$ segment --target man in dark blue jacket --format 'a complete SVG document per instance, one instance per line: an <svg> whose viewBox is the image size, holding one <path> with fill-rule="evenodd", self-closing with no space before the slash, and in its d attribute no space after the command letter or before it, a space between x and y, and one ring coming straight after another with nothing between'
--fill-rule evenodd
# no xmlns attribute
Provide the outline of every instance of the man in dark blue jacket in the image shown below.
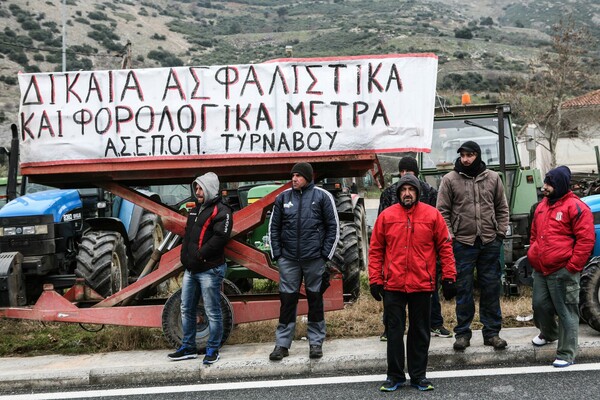
<svg viewBox="0 0 600 400"><path fill-rule="evenodd" d="M295 330L299 291L303 277L309 307L307 333L310 347L309 358L322 358L322 344L325 338L325 328L323 298L321 287L326 262L333 258L339 237L339 222L333 196L328 192L316 186L313 181L313 167L308 163L297 163L292 169L292 188L284 191L277 196L274 204L269 226L272 258L278 262L280 277L280 310L279 323L276 330L276 345L269 358L275 362L288 356Z"/></svg>
<svg viewBox="0 0 600 400"><path fill-rule="evenodd" d="M219 181L216 174L209 172L195 179L193 186L198 203L189 213L182 244L180 260L185 268L182 287L181 305L183 335L181 347L175 352L168 355L172 361L196 358L198 353L196 344L197 308L200 296L202 297L209 326L209 335L203 364L212 364L219 359L219 349L222 341L223 325L220 298L220 292L226 269L224 254L224 248L230 237L233 224L231 207L222 202L219 190Z"/></svg>

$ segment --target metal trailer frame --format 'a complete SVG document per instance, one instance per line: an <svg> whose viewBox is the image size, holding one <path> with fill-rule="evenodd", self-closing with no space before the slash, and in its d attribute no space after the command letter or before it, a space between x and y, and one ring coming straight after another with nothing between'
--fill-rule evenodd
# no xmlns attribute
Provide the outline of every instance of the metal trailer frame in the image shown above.
<svg viewBox="0 0 600 400"><path fill-rule="evenodd" d="M122 163L96 162L45 166L35 165L22 166L22 173L36 182L62 187L88 186L91 182L161 217L164 228L176 234L183 235L187 218L172 209L149 198L127 186L155 183L191 182L194 176L210 171L215 172L223 182L250 180L289 179L289 171L296 162L310 162L316 172L316 181L321 177L341 177L362 176L370 170L377 179L383 176L376 154L357 154L353 155L302 156L292 157L256 158L164 160L151 160ZM162 312L166 299L147 299L136 305L124 305L148 288L159 284L181 272L183 268L179 260L180 245L163 254L157 268L134 283L107 298L103 298L85 285L83 279L78 279L75 285L63 295L55 291L53 285L46 283L42 294L33 306L0 308L0 317L17 319L162 328ZM288 183L265 197L233 214L234 223L232 237L225 249L225 257L267 278L279 283L279 275L266 253L245 243L241 236L263 222L277 195L292 184ZM237 324L278 318L280 304L278 294L261 295L234 295L228 296L233 309L233 323ZM341 273L334 273L331 280L331 287L324 293L324 311L338 310L344 308ZM303 286L297 310L299 315L308 314L308 305Z"/></svg>

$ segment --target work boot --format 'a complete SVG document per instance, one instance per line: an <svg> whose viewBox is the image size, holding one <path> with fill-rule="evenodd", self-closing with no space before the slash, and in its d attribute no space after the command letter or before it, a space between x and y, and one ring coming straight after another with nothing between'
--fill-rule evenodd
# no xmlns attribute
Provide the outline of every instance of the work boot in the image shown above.
<svg viewBox="0 0 600 400"><path fill-rule="evenodd" d="M502 339L497 335L490 338L488 338L484 339L484 345L489 346L493 346L494 349L498 350L502 350L506 348L507 344L507 342L503 339Z"/></svg>
<svg viewBox="0 0 600 400"><path fill-rule="evenodd" d="M279 361L283 359L285 357L289 356L289 352L287 348L280 346L276 345L273 351L269 354L269 359L273 361Z"/></svg>
<svg viewBox="0 0 600 400"><path fill-rule="evenodd" d="M322 357L323 356L322 347L321 345L310 345L309 356L309 358L313 359L317 359Z"/></svg>
<svg viewBox="0 0 600 400"><path fill-rule="evenodd" d="M466 348L470 346L470 340L468 337L462 336L461 337L457 337L453 346L454 350L459 351L464 351Z"/></svg>

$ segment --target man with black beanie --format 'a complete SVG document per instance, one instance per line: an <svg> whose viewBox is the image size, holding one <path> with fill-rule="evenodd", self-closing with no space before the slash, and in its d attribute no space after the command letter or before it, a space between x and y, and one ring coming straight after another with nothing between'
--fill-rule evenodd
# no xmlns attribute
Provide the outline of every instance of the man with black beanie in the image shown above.
<svg viewBox="0 0 600 400"><path fill-rule="evenodd" d="M444 327L444 321L441 312L441 308L438 291L436 290L432 293L431 304L431 317L430 319L432 335L447 338L452 338L452 333ZM399 202L398 198L396 194L399 187L399 182L396 182L384 190L381 195L379 204L378 215L385 209L394 204ZM406 156L400 159L398 165L399 174L401 178L408 174L418 177L419 173L419 169L417 161L414 157ZM437 190L424 181L419 180L420 186L419 197L419 201L430 205L436 207ZM381 342L387 340L387 330L385 322L386 314L384 308L384 331L380 338ZM440 270L437 268L436 282L439 281Z"/></svg>
<svg viewBox="0 0 600 400"><path fill-rule="evenodd" d="M322 346L326 333L325 328L322 283L327 261L333 258L339 238L339 221L334 199L330 193L314 184L313 179L313 169L310 163L297 163L291 168L292 188L285 190L277 196L274 203L269 225L269 233L272 259L277 261L280 275L280 312L279 321L276 331L276 341L274 350L269 355L269 360L278 361L288 356L295 332L297 308L300 287L303 279L308 303L308 314L307 335L309 343L309 357L314 359L323 357Z"/></svg>
<svg viewBox="0 0 600 400"><path fill-rule="evenodd" d="M383 301L387 316L388 337L387 346L387 379L380 387L380 391L393 391L404 385L406 381L404 370L405 359L404 334L408 307L408 330L406 348L407 367L411 385L423 391L435 388L426 376L430 338L430 311L431 295L436 289L436 259L440 258L442 274L442 286L444 297L449 300L456 294L455 280L456 272L450 236L444 220L437 209L418 200L421 185L419 180L411 174L406 174L399 181L396 195L401 201L387 208L378 216L373 229L370 245L368 270L371 295L378 301Z"/></svg>
<svg viewBox="0 0 600 400"><path fill-rule="evenodd" d="M573 364L577 353L579 317L578 310L580 273L583 269L594 247L595 241L594 221L591 211L570 189L571 172L567 166L560 166L551 170L546 174L542 191L544 198L536 208L531 229L530 246L528 252L528 259L533 269L533 294L532 299L535 325L541 332L532 340L533 346L543 346L558 339L556 357L553 367L566 367Z"/></svg>
<svg viewBox="0 0 600 400"><path fill-rule="evenodd" d="M475 141L465 141L456 152L461 155L456 159L454 170L444 176L439 188L437 206L445 220L453 240L453 247L457 272L457 289L456 308L457 324L454 330L456 339L453 348L458 351L464 351L470 344L472 333L470 326L474 318L475 310L473 293L474 281L474 271L477 270L477 278L480 290L480 320L483 325L484 344L499 350L506 348L507 342L499 336L502 323L500 300L502 286L500 256L509 221L509 208L505 195L503 183L498 173L487 168L481 157L481 148Z"/></svg>

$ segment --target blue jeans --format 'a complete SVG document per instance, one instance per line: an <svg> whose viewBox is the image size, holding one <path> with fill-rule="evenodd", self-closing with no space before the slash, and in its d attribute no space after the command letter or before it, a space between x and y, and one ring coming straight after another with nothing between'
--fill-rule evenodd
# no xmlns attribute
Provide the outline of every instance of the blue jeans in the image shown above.
<svg viewBox="0 0 600 400"><path fill-rule="evenodd" d="M218 349L220 347L223 333L223 324L220 300L220 292L226 269L226 263L204 272L193 273L188 270L185 271L183 280L181 300L181 310L183 335L182 344L187 348L196 349L197 317L197 310L201 294L205 313L205 317L208 321L209 331L209 335L206 348Z"/></svg>
<svg viewBox="0 0 600 400"><path fill-rule="evenodd" d="M480 321L483 325L482 333L485 340L499 334L501 328L502 318L500 305L501 279L500 253L503 241L498 238L484 245L478 237L472 247L454 240L453 247L457 272L457 285L456 308L457 324L454 330L456 337L466 337L470 339L472 335L470 327L474 317L475 309L473 293L474 283L474 271L477 270L477 276L480 292Z"/></svg>

